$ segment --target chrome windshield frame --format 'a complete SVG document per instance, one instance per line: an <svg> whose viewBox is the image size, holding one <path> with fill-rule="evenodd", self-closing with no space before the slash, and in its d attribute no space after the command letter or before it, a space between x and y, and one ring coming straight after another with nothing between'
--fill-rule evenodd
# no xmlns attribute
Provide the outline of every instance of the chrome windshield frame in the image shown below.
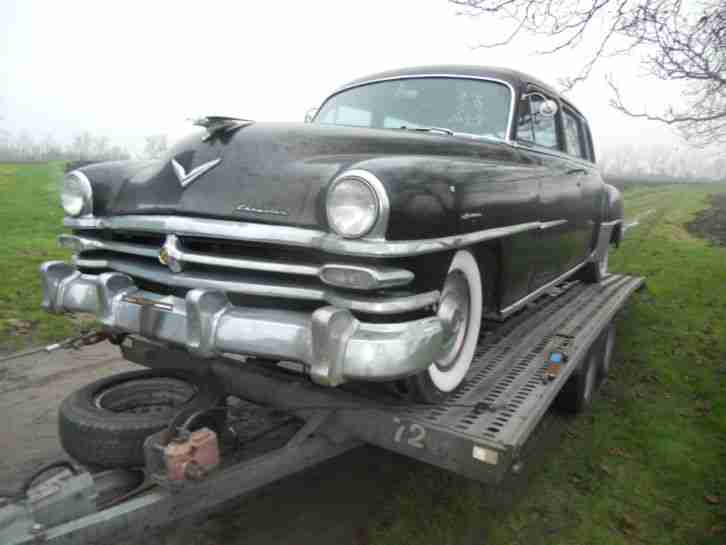
<svg viewBox="0 0 726 545"><path fill-rule="evenodd" d="M315 123L323 108L328 101L339 94L352 89L367 85L389 81L415 79L440 78L475 80L492 82L504 85L510 90L510 102L508 119L505 138L500 140L509 144L513 144L513 129L515 113L516 97L516 89L512 83L501 78L480 76L464 75L445 73L421 73L372 79L356 83L339 88L324 99L310 123ZM485 135L472 134L479 138L493 138Z"/></svg>

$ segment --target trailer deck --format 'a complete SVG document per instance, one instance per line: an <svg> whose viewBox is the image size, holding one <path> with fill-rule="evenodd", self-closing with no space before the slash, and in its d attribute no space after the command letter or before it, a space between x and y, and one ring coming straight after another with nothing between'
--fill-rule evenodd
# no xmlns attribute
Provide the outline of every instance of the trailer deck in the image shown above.
<svg viewBox="0 0 726 545"><path fill-rule="evenodd" d="M643 279L612 274L597 286L571 282L558 286L503 323L488 322L464 386L440 405L407 404L386 385L352 385L340 388L314 386L306 377L265 363L224 358L200 364L200 369L219 375L230 393L263 411L273 409L296 417L275 438L262 438L245 445L244 449L224 458L222 467L202 480L174 487L158 486L101 511L48 528L34 521L29 510L18 504L0 505L0 542L10 544L40 543L102 543L213 509L221 503L340 454L367 442L487 483L499 483L510 470L517 471L521 448L589 349L633 293L643 285ZM135 338L121 346L127 359L153 367L168 367L190 356Z"/></svg>

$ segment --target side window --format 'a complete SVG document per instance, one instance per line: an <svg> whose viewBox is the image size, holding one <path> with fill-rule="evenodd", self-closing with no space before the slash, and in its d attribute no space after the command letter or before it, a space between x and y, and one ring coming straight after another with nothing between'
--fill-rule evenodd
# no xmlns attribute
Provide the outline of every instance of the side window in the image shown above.
<svg viewBox="0 0 726 545"><path fill-rule="evenodd" d="M532 142L538 145L554 149L559 149L557 134L556 116L552 115L545 115L540 112L542 105L547 98L543 95L539 93L531 93L524 99L528 104L523 107L518 120L517 131L517 138L521 140Z"/></svg>
<svg viewBox="0 0 726 545"><path fill-rule="evenodd" d="M583 127L579 118L572 112L566 108L563 110L564 132L566 141L567 151L570 154L581 158L588 159L588 154L585 145L586 139L583 133Z"/></svg>

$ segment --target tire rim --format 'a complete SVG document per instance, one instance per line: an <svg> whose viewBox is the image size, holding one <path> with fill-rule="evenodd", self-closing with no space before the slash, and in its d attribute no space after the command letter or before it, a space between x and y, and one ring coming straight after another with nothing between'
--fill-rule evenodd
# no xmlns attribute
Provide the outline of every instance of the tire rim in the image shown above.
<svg viewBox="0 0 726 545"><path fill-rule="evenodd" d="M160 378L129 380L100 391L94 395L93 402L97 408L123 414L139 414L162 413L178 408L190 401L197 393L197 387L181 379L164 377Z"/></svg>
<svg viewBox="0 0 726 545"><path fill-rule="evenodd" d="M462 349L468 328L470 316L470 295L467 281L463 273L457 269L448 274L442 293L438 315L449 329L451 336L444 348L442 355L433 362L440 369L444 370L448 369L454 364Z"/></svg>
<svg viewBox="0 0 726 545"><path fill-rule="evenodd" d="M454 256L442 289L442 294L437 315L441 320L446 337L440 353L429 366L428 375L434 388L440 393L452 392L461 384L470 368L476 350L480 330L483 300L482 287L483 279L474 256L468 250L460 250Z"/></svg>
<svg viewBox="0 0 726 545"><path fill-rule="evenodd" d="M603 373L605 375L607 375L609 371L611 366L611 362L615 339L615 328L610 325L607 335L606 339L602 365Z"/></svg>
<svg viewBox="0 0 726 545"><path fill-rule="evenodd" d="M586 403L590 403L594 389L596 381L597 371L597 364L595 356L591 355L588 360L588 367L586 373L585 380L585 384L584 388L583 397Z"/></svg>

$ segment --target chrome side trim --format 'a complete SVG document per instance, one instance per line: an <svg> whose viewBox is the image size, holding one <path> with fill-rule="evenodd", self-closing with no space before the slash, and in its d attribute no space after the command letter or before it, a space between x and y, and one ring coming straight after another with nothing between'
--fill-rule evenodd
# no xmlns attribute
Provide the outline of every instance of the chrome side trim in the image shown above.
<svg viewBox="0 0 726 545"><path fill-rule="evenodd" d="M96 276L80 274L74 267L60 262L46 262L40 266L43 285L43 307L51 313L88 312L96 314L100 322L113 331L140 335L145 338L183 346L196 357L211 358L224 354L248 355L302 362L307 365L311 378L319 384L334 386L350 380L384 381L397 379L425 370L437 356L448 336L440 318L433 316L400 323L378 324L359 321L347 310L327 305L310 312L234 306L222 291L193 288L184 298L161 295L139 289L129 276L119 273L107 273Z"/></svg>
<svg viewBox="0 0 726 545"><path fill-rule="evenodd" d="M343 295L322 285L310 284L306 285L300 282L284 282L277 280L273 282L264 277L252 275L226 274L221 272L205 273L184 272L174 273L160 266L112 258L108 258L104 260L108 268L133 277L168 286L192 289L196 288L263 297L274 297L299 300L328 302L343 308L373 314L394 314L418 310L432 305L438 301L439 291L433 291L407 296L381 296Z"/></svg>
<svg viewBox="0 0 726 545"><path fill-rule="evenodd" d="M168 235L163 247L168 255L173 256L175 262L182 264L189 263L238 269L318 277L324 282L333 286L337 285L325 279L325 271L332 268L354 270L366 273L375 282L370 287L358 289L374 290L409 284L414 278L414 274L408 270L399 268L337 264L325 264L321 266L299 263L292 263L240 257L226 257L194 253L184 251L181 243L176 235ZM60 245L78 252L91 251L109 251L158 259L162 249L148 246L107 241L74 235L59 235L58 240ZM104 259L89 259L74 255L74 262L78 266L90 268L109 268L109 261ZM337 286L349 288L351 286Z"/></svg>
<svg viewBox="0 0 726 545"><path fill-rule="evenodd" d="M193 236L312 248L339 255L377 258L414 256L456 249L480 242L509 236L528 231L540 229L542 222L536 221L489 229L463 234L431 239L396 241L348 240L320 231L295 227L178 216L129 215L90 219L64 218L64 226L78 229L103 229L148 232Z"/></svg>
<svg viewBox="0 0 726 545"><path fill-rule="evenodd" d="M511 145L513 141L512 138L512 129L514 124L516 92L514 86L509 82L505 80L493 77L476 76L445 73L422 73L418 74L401 75L375 79L359 82L339 88L332 93L322 101L321 105L316 113L316 117L322 108L329 99L338 94L347 90L379 82L409 79L436 78L447 78L477 80L494 82L505 85L510 91L510 105L506 136L503 141Z"/></svg>
<svg viewBox="0 0 726 545"><path fill-rule="evenodd" d="M540 230L542 230L559 226L568 223L568 219L562 219L558 220L555 220L546 222L542 222L540 225Z"/></svg>
<svg viewBox="0 0 726 545"><path fill-rule="evenodd" d="M586 260L571 269L548 283L542 286L516 302L503 309L498 313L498 317L502 318L506 318L526 304L541 295L550 288L563 281L576 272L590 261L591 257L588 257Z"/></svg>

